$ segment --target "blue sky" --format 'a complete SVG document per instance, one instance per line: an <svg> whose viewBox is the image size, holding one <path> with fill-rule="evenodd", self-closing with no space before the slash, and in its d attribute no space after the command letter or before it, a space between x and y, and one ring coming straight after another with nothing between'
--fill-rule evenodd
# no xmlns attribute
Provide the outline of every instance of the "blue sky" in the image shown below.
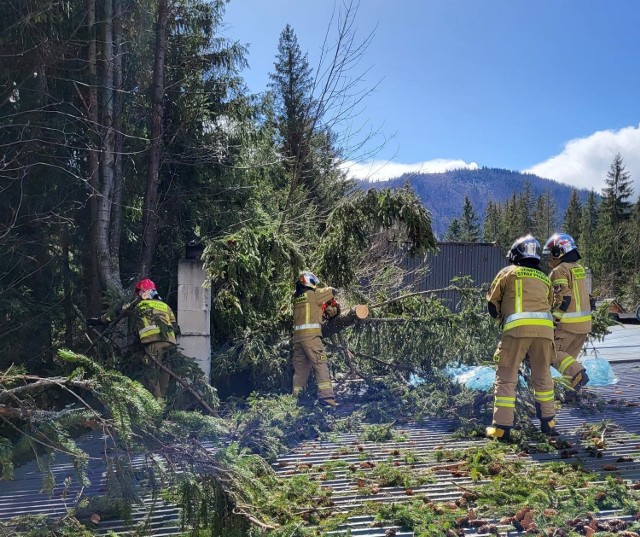
<svg viewBox="0 0 640 537"><path fill-rule="evenodd" d="M640 55L640 1L628 0L361 0L355 22L357 39L375 33L358 67L361 72L367 70L365 84L374 89L355 121L355 127L367 124L377 128L388 141L377 153L354 155L352 173L382 179L411 170L437 171L460 166L485 166L527 171L578 186L600 189L615 153L620 152L636 186L636 194L640 193L640 69L636 63ZM264 92L276 54L278 38L287 22L292 25L314 68L332 15L342 4L327 0L231 0L226 9L226 36L249 46L249 68L242 73L251 92ZM367 145L371 151L379 139Z"/></svg>

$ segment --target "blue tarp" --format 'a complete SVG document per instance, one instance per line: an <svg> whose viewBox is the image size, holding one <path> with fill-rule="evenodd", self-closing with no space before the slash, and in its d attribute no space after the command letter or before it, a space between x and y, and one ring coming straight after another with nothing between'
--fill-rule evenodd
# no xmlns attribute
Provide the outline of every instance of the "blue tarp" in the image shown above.
<svg viewBox="0 0 640 537"><path fill-rule="evenodd" d="M495 367L489 366L461 366L459 367L449 367L445 369L445 373L451 378L470 389L475 390L488 391L492 389L496 376L496 372ZM611 366L608 361L600 358L585 359L581 362L585 368L590 380L587 386L605 386L617 384L618 380L615 375ZM554 379L563 376L555 368L551 367L551 374ZM522 384L525 380L520 376L519 380Z"/></svg>
<svg viewBox="0 0 640 537"><path fill-rule="evenodd" d="M478 366L464 365L462 366L445 368L444 373L450 378L472 390L485 391L492 390L496 376L496 371L495 366L478 365ZM611 366L608 361L600 358L590 358L582 361L590 380L587 386L606 386L616 384L618 380L615 375ZM409 378L409 383L414 387L424 383L425 379L412 373ZM551 367L551 372L553 379L562 376L555 368ZM520 375L519 382L524 383L524 380Z"/></svg>
<svg viewBox="0 0 640 537"><path fill-rule="evenodd" d="M616 384L618 380L610 364L607 360L600 358L589 358L581 361L582 365L585 367L589 380L586 386L607 386Z"/></svg>
<svg viewBox="0 0 640 537"><path fill-rule="evenodd" d="M461 366L459 367L449 367L445 369L445 373L451 378L464 385L469 389L485 391L491 390L495 381L496 375L495 367L489 366Z"/></svg>

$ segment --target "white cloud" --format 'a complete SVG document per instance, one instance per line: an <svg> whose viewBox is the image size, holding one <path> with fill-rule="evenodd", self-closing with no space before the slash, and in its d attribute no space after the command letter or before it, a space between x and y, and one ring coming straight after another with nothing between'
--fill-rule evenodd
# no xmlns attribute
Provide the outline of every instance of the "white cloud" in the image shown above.
<svg viewBox="0 0 640 537"><path fill-rule="evenodd" d="M575 139L568 142L561 153L523 171L571 185L577 187L595 189L598 194L605 185L605 178L615 155L619 152L622 157L625 168L634 183L634 191L637 195L640 191L640 126L638 127L626 127L616 131L610 130L598 131L584 138Z"/></svg>
<svg viewBox="0 0 640 537"><path fill-rule="evenodd" d="M367 163L345 162L342 166L350 177L356 179L367 179L373 181L383 181L398 177L404 174L411 173L415 174L422 173L440 173L455 169L479 169L478 164L474 162L468 163L462 160L433 159L433 160L412 164L404 164L387 161L374 161Z"/></svg>

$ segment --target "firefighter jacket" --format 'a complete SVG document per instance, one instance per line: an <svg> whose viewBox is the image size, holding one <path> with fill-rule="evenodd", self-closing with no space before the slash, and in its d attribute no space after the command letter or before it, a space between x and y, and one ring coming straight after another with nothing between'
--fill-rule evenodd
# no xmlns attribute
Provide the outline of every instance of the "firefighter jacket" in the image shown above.
<svg viewBox="0 0 640 537"><path fill-rule="evenodd" d="M293 306L293 343L308 340L321 335L322 313L323 315L322 305L334 297L334 290L329 287L326 288L310 289L302 294L294 296L292 300Z"/></svg>
<svg viewBox="0 0 640 537"><path fill-rule="evenodd" d="M143 299L135 306L136 326L140 342L145 344L162 341L176 344L175 327L177 327L176 319L172 310L167 304L160 300L154 299Z"/></svg>
<svg viewBox="0 0 640 537"><path fill-rule="evenodd" d="M589 333L591 329L591 313L588 287L585 270L578 262L562 262L551 271L550 278L554 293L554 299L552 313L557 322L557 326L566 332L581 334Z"/></svg>
<svg viewBox="0 0 640 537"><path fill-rule="evenodd" d="M497 316L502 322L504 334L515 337L540 337L553 340L554 334L553 318L550 311L553 298L553 292L549 278L541 271L535 268L515 265L511 265L501 270L495 277L487 294L487 301L494 306Z"/></svg>

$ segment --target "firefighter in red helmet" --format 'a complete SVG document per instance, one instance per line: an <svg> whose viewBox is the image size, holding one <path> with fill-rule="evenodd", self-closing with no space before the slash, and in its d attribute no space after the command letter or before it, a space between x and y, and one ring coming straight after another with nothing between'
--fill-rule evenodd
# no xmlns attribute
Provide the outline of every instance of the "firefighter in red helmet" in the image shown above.
<svg viewBox="0 0 640 537"><path fill-rule="evenodd" d="M550 278L554 292L554 301L552 311L554 317L555 327L554 339L556 348L556 355L551 364L561 373L569 378L573 389L577 392L589 381L585 368L577 359L591 329L592 322L589 289L585 270L579 262L581 258L573 238L566 233L556 233L546 241L542 254L549 255L548 262L551 269Z"/></svg>
<svg viewBox="0 0 640 537"><path fill-rule="evenodd" d="M306 385L311 369L314 370L317 386L317 396L321 405L332 407L337 407L327 362L327 357L321 335L321 326L323 315L323 306L334 298L334 289L328 287L320 288L318 278L311 272L306 271L301 273L296 283L295 291L292 299L293 307L293 364L294 368L293 387L293 394L297 397Z"/></svg>
<svg viewBox="0 0 640 537"><path fill-rule="evenodd" d="M176 334L179 330L174 313L169 305L159 297L155 283L146 277L135 284L134 293L136 299L132 304L124 306L122 311L135 317L137 336L147 352L166 367L170 368L169 357L169 352L176 347ZM158 367L158 370L149 383L148 388L157 398L164 398L167 392L170 376L169 372ZM109 323L110 319L106 316L87 320L87 324L92 325Z"/></svg>
<svg viewBox="0 0 640 537"><path fill-rule="evenodd" d="M494 356L498 364L494 392L494 408L492 425L486 428L486 436L508 441L515 419L516 386L518 379L518 371L523 358L528 354L530 358L537 418L541 419L541 432L550 435L555 434L555 421L554 386L550 371L550 365L553 355L553 318L551 314L551 304L553 296L550 280L539 268L540 256L540 244L533 236L528 235L515 241L508 254L510 265L501 270L495 277L487 294L488 309L491 316L502 321L502 337Z"/></svg>

